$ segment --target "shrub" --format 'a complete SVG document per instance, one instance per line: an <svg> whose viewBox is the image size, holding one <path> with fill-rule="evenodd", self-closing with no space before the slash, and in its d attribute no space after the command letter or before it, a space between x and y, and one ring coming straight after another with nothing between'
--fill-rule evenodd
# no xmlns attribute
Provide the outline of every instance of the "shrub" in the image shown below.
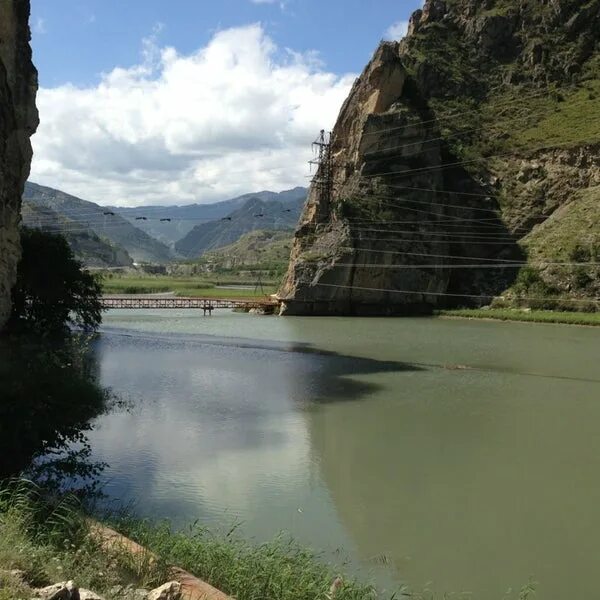
<svg viewBox="0 0 600 600"><path fill-rule="evenodd" d="M69 326L76 325L88 330L95 330L101 322L102 305L100 283L95 276L83 270L81 265L75 258L67 242L63 236L32 229L23 228L21 233L22 257L18 266L17 282L13 290L13 308L9 328L28 330L46 336L65 335L69 330Z"/></svg>

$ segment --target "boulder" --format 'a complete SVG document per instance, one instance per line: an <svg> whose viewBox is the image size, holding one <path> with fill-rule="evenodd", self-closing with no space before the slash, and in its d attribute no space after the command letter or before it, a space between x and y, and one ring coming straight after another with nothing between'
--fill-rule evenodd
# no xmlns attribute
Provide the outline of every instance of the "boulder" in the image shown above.
<svg viewBox="0 0 600 600"><path fill-rule="evenodd" d="M180 600L181 596L181 584L175 581L171 581L149 592L146 600Z"/></svg>

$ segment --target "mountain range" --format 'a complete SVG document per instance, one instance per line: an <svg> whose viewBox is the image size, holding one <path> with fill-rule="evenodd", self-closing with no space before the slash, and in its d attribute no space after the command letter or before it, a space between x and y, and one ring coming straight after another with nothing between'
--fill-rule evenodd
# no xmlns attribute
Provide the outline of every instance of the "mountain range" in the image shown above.
<svg viewBox="0 0 600 600"><path fill-rule="evenodd" d="M307 188L298 187L289 190L280 192L264 191L246 194L230 199L210 204L193 204L178 206L169 206L153 205L134 208L116 206L111 209L148 234L170 247L175 248L175 243L184 238L195 226L212 221L217 221L241 208L250 200L258 198L263 201L278 201L284 203L306 198Z"/></svg>
<svg viewBox="0 0 600 600"><path fill-rule="evenodd" d="M175 244L175 248L178 254L190 258L197 257L208 251L234 243L247 233L258 230L292 230L296 225L306 198L306 190L298 187L293 194L286 195L284 200L266 200L256 196L249 198L241 207L217 221L212 221L195 226L187 235Z"/></svg>
<svg viewBox="0 0 600 600"><path fill-rule="evenodd" d="M132 266L134 262L163 264L181 257L197 257L207 250L233 244L246 233L261 229L274 230L292 230L295 226L307 193L306 188L296 188L281 192L262 191L207 205L195 204L179 206L105 207L76 197L55 189L28 182L22 200L22 216L24 225L64 234L76 255L86 266L99 268Z"/></svg>
<svg viewBox="0 0 600 600"><path fill-rule="evenodd" d="M79 234L83 232L91 232L100 238L107 240L119 251L125 250L134 261L139 262L165 263L173 259L173 253L167 246L147 234L113 211L94 203L76 197L55 189L27 182L23 197L24 214L27 215L27 206L32 207L32 211L43 209L51 211L43 222L37 216L37 224L68 234ZM29 223L26 217L25 224Z"/></svg>

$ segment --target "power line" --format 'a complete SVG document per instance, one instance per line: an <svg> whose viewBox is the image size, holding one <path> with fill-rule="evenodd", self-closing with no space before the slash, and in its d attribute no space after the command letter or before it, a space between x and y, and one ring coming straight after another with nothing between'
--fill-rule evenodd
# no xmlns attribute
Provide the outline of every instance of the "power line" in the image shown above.
<svg viewBox="0 0 600 600"><path fill-rule="evenodd" d="M340 288L365 291L383 292L410 295L435 296L444 297L466 298L475 299L497 299L495 298L506 299L501 295L484 295L462 294L412 290L404 290L366 287L358 286L348 286L336 284L317 283L313 286ZM554 298L550 297L529 297L517 296L516 300L539 301L549 302L552 301L559 302L582 303L587 304L591 303L600 305L600 301L596 300L570 299L562 298L558 297Z"/></svg>
<svg viewBox="0 0 600 600"><path fill-rule="evenodd" d="M596 267L600 266L599 262L581 263L572 263L568 262L560 263L556 262L552 263L537 263L517 262L502 264L432 264L428 263L420 264L401 264L355 263L337 263L331 264L331 268L346 267L361 268L405 270L436 269L497 269L529 267L536 268L544 268L552 266L569 267Z"/></svg>
<svg viewBox="0 0 600 600"><path fill-rule="evenodd" d="M339 249L345 249L351 251L373 253L423 257L442 258L465 260L480 260L490 262L513 263L515 260L507 259L490 258L467 256L450 255L426 253L408 252L388 250L381 250L359 247L343 246ZM318 245L316 248L319 249Z"/></svg>
<svg viewBox="0 0 600 600"><path fill-rule="evenodd" d="M515 151L498 154L494 154L473 159L428 167L423 167L398 171L386 172L368 175L361 175L362 178L372 178L393 175L400 175L412 173L417 173L434 171L448 169L457 166L472 164L484 160L488 160L492 158L502 158L508 156L515 156ZM537 152L543 150L552 150L566 145L595 143L599 140L574 140L562 143L536 147L537 148L526 148L518 150L525 150L529 152Z"/></svg>
<svg viewBox="0 0 600 600"><path fill-rule="evenodd" d="M443 113L438 117L426 120L416 121L410 124L369 132L363 133L363 137L369 135L380 135L381 133L402 130L412 128L416 126L429 124L437 122L451 120L463 116L473 114L473 109L470 110L448 115L447 116ZM539 91L529 96L524 96L517 99L497 104L495 108L512 105L518 103L522 104L524 101L538 97L542 97L547 95L547 91ZM333 141L334 143L339 139L345 139L350 136L345 136L340 138L334 137Z"/></svg>

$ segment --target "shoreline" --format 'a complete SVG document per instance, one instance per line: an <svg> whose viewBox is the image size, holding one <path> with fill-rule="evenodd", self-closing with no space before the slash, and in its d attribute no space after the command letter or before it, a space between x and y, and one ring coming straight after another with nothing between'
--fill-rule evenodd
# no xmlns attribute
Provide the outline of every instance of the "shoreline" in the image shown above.
<svg viewBox="0 0 600 600"><path fill-rule="evenodd" d="M564 325L584 327L600 327L600 313L586 313L534 310L527 312L516 309L457 309L455 310L445 310L437 311L433 316L443 319L495 321L518 323Z"/></svg>

